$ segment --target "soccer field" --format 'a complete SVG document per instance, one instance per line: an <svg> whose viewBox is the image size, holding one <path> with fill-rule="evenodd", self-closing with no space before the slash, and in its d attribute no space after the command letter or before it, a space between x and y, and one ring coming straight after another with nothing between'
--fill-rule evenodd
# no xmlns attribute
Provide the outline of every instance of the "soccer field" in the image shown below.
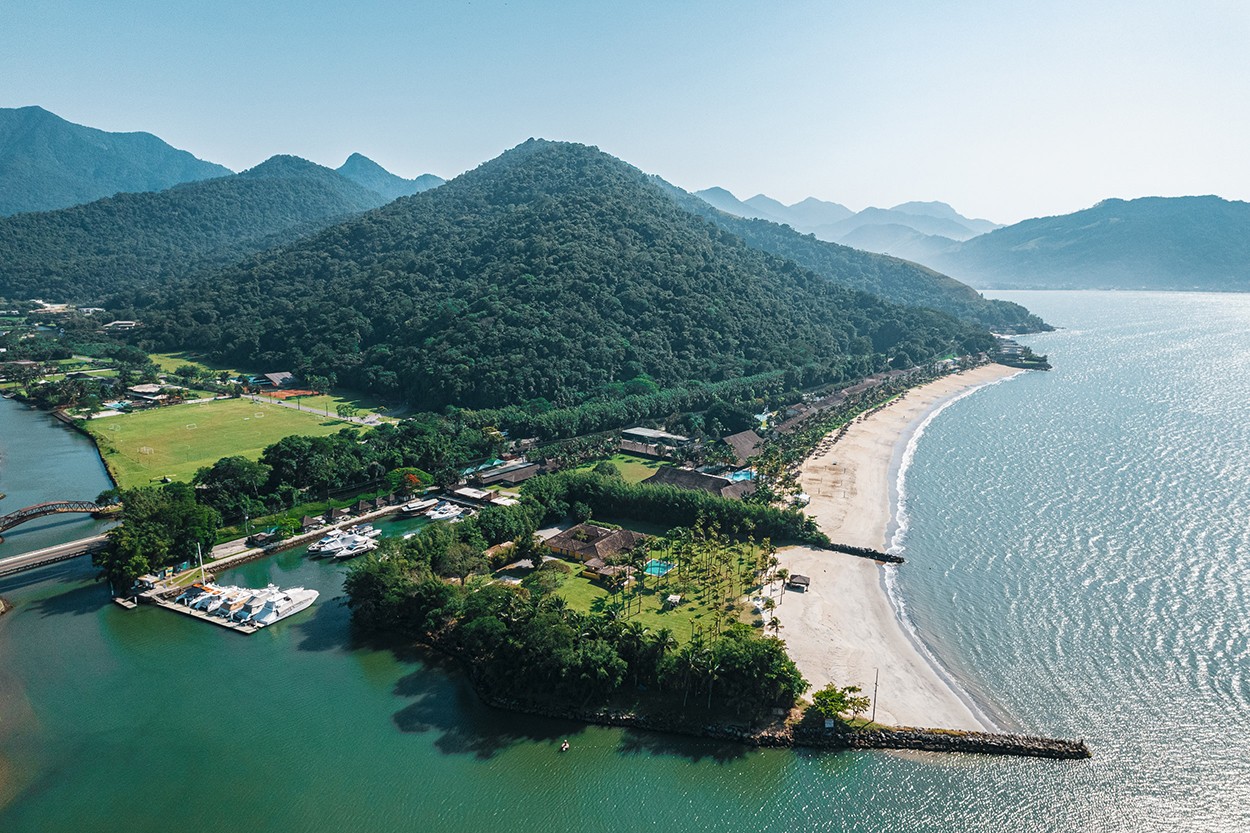
<svg viewBox="0 0 1250 833"><path fill-rule="evenodd" d="M237 455L258 459L265 448L286 436L297 434L317 436L332 434L349 425L336 419L242 398L183 404L86 421L86 428L96 438L104 459L121 488L129 488L148 484L166 478L188 481L200 467L211 465L222 457Z"/></svg>

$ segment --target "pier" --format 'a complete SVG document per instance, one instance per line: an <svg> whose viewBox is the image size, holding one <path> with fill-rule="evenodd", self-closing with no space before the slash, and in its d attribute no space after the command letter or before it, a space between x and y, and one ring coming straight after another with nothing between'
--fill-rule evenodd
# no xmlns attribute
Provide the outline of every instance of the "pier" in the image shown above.
<svg viewBox="0 0 1250 833"><path fill-rule="evenodd" d="M249 635L256 632L260 629L251 624L234 622L219 616L215 616L186 606L177 604L163 594L149 593L142 596L144 600L165 609L211 623L235 632ZM167 595L173 591L166 591Z"/></svg>

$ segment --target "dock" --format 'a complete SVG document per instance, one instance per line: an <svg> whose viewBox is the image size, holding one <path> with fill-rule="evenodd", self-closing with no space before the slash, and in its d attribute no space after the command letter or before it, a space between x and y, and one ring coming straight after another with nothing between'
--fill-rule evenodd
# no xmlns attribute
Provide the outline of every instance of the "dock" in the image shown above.
<svg viewBox="0 0 1250 833"><path fill-rule="evenodd" d="M150 602L160 607L197 619L208 622L238 633L247 634L252 634L260 630L256 626L246 623L238 623L178 604L168 599L155 595L148 596Z"/></svg>

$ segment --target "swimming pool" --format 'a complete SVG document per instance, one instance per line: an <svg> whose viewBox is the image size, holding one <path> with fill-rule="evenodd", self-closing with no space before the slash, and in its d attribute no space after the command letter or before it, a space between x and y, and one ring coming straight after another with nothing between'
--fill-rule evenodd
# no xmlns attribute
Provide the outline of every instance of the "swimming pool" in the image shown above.
<svg viewBox="0 0 1250 833"><path fill-rule="evenodd" d="M729 480L736 482L746 480L753 480L755 477L755 472L751 469L743 469L731 473L727 476Z"/></svg>
<svg viewBox="0 0 1250 833"><path fill-rule="evenodd" d="M663 576L675 568L675 564L655 559L651 559L644 565L644 571L647 575L654 576Z"/></svg>

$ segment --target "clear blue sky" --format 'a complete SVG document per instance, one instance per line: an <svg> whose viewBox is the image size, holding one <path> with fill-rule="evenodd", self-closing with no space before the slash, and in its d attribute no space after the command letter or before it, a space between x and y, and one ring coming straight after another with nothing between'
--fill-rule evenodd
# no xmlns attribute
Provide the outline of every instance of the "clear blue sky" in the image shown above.
<svg viewBox="0 0 1250 833"><path fill-rule="evenodd" d="M0 106L39 104L72 121L111 130L147 130L202 157L242 170L276 153L293 153L333 167L358 150L398 173L455 175L532 136L587 142L691 190L720 184L745 198L761 191L790 203L811 194L858 207L938 198L969 214L1005 222L1083 208L1104 197L1212 193L1235 199L1250 199L1250 4L1242 0L1029 2L986 0L839 2L357 2L0 0Z"/></svg>

